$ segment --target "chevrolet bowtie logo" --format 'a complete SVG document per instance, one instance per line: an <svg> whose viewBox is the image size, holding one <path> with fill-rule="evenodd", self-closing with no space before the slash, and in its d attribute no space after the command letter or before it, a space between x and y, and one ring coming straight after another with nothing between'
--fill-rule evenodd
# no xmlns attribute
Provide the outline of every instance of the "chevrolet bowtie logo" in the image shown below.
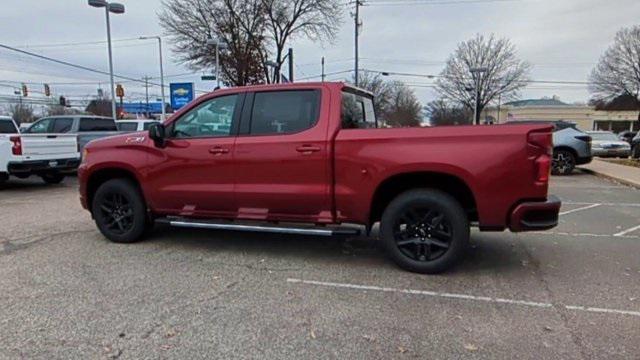
<svg viewBox="0 0 640 360"><path fill-rule="evenodd" d="M173 93L174 95L183 96L188 94L189 92L190 91L184 88L179 88L173 91Z"/></svg>

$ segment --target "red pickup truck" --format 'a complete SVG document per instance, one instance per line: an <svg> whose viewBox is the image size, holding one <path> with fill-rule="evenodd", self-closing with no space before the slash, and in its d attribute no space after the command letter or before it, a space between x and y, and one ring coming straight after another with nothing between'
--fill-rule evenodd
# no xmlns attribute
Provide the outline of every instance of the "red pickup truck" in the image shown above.
<svg viewBox="0 0 640 360"><path fill-rule="evenodd" d="M252 86L219 90L198 98L163 123L152 126L148 131L95 140L85 147L79 172L81 203L91 213L102 235L115 242L137 241L154 222L183 227L321 235L351 235L362 229L369 233L373 225L379 221L381 243L391 259L404 269L422 273L442 272L459 260L468 244L470 224L484 231L521 231L549 229L557 225L560 203L557 198L547 195L552 149L551 127L546 125L512 125L415 128L385 128L376 120L371 93L340 83L300 83L296 84Z"/></svg>

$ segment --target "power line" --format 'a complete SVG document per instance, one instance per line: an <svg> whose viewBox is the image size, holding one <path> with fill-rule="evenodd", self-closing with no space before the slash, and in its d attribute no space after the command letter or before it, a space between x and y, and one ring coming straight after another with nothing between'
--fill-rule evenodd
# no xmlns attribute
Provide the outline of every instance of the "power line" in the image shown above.
<svg viewBox="0 0 640 360"><path fill-rule="evenodd" d="M34 57L51 62L57 63L63 65L80 69L87 71L104 75L110 75L109 72L104 71L95 69L85 66L76 64L61 60L55 59L50 57L20 49L6 45L0 43L0 48L2 48ZM119 75L114 74L114 76L120 79L124 79L129 81L138 83L145 84L145 81L125 76ZM208 91L200 90L196 89L195 91L203 93L208 93ZM160 84L154 83L148 83L157 86L161 86ZM170 86L165 85L165 88Z"/></svg>
<svg viewBox="0 0 640 360"><path fill-rule="evenodd" d="M524 0L455 0L449 1L437 0L433 1L419 0L400 0L396 1L386 0L368 0L365 6L394 6L417 5L446 5L469 4L492 3L515 2Z"/></svg>
<svg viewBox="0 0 640 360"><path fill-rule="evenodd" d="M89 42L80 42L62 43L44 44L28 45L18 46L14 46L15 48L24 49L48 48L60 47L81 46L88 45L107 44L107 41L91 41ZM141 40L138 38L125 38L121 39L115 39L111 42L118 42L137 41Z"/></svg>

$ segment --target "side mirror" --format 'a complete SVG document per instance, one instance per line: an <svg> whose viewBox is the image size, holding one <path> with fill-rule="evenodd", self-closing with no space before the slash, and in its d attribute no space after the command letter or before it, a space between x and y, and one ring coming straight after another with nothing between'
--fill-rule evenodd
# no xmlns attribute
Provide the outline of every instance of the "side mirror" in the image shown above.
<svg viewBox="0 0 640 360"><path fill-rule="evenodd" d="M164 124L160 123L155 123L157 124L152 124L149 128L149 137L153 140L156 147L164 147L165 143L166 133Z"/></svg>

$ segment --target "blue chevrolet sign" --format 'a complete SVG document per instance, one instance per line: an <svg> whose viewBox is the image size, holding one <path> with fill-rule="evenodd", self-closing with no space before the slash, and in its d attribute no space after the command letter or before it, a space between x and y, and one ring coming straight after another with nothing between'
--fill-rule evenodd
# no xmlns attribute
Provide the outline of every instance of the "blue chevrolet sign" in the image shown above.
<svg viewBox="0 0 640 360"><path fill-rule="evenodd" d="M194 83L170 83L170 94L171 106L174 111L179 109L184 106L190 102L194 99Z"/></svg>

